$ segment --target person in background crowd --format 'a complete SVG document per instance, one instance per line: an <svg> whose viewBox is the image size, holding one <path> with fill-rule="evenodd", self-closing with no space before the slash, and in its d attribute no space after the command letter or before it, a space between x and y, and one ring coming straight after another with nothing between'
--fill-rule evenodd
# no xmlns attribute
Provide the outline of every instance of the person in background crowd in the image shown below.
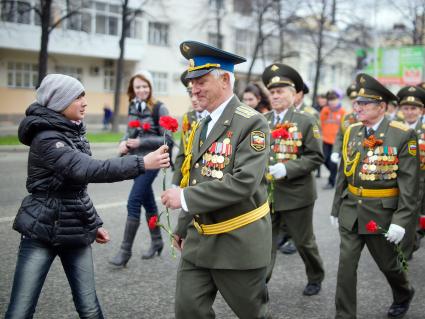
<svg viewBox="0 0 425 319"><path fill-rule="evenodd" d="M168 114L168 110L163 103L154 99L152 87L152 77L149 72L142 70L132 76L129 82L127 93L130 102L129 106L128 117L129 122L136 120L140 122L142 129L136 132L136 136L133 136L132 128L128 127L127 131L120 143L118 150L120 155L134 154L143 155L155 149L164 144L164 130L159 124L159 118ZM127 203L127 217L122 244L118 253L109 261L112 265L120 267L126 266L132 254L132 248L135 237L140 224L141 207L144 206L146 222L153 216L158 216L158 211L152 187L152 183L158 174L159 170L152 170L144 174L135 178ZM163 242L160 227L149 228L151 240L151 244L149 250L142 255L143 260L153 258L156 254L160 255L163 248ZM165 131L165 136L170 150L173 144L172 138L168 131Z"/></svg>
<svg viewBox="0 0 425 319"><path fill-rule="evenodd" d="M104 114L103 119L103 130L107 130L109 129L112 122L113 116L113 112L109 106L107 105L105 105L103 109Z"/></svg>
<svg viewBox="0 0 425 319"><path fill-rule="evenodd" d="M327 101L326 94L322 93L316 96L316 102L314 106L313 106L320 114L320 112L324 106L325 107L327 105Z"/></svg>
<svg viewBox="0 0 425 319"><path fill-rule="evenodd" d="M269 111L270 111L270 103L267 95L266 94L258 84L254 83L250 83L245 89L243 93L242 100L245 104L253 108L257 111L261 113L265 113Z"/></svg>
<svg viewBox="0 0 425 319"><path fill-rule="evenodd" d="M330 174L329 176L327 185L325 185L323 189L333 189L335 185L335 182L337 170L337 165L331 160L332 148L336 138L341 122L342 118L344 117L345 111L342 107L341 102L341 96L335 91L329 91L327 94L327 105L321 110L320 115L323 143L323 151L325 159L325 165L328 170Z"/></svg>
<svg viewBox="0 0 425 319"><path fill-rule="evenodd" d="M357 270L361 253L365 245L390 285L392 292L393 302L386 315L391 318L401 318L406 314L415 292L409 282L407 273L398 260L399 256L395 246L403 239L406 229L417 209L417 192L419 185L419 163L417 153L417 140L415 132L404 124L394 121L389 121L385 114L388 101L398 99L391 92L371 76L361 73L356 76L356 84L358 89L355 107L359 122L349 126L344 137L341 163L334 198L331 216L331 224L338 227L340 236L340 251L335 300L337 319L356 318L357 310Z"/></svg>
<svg viewBox="0 0 425 319"><path fill-rule="evenodd" d="M386 112L386 115L389 120L393 120L401 122L404 122L403 114L402 113L399 109L399 107L397 101L390 101L388 104Z"/></svg>
<svg viewBox="0 0 425 319"><path fill-rule="evenodd" d="M340 161L341 152L342 148L343 137L346 130L350 125L355 123L358 121L356 112L354 111L355 107L354 106L357 94L356 84L352 83L347 89L346 92L347 96L350 100L351 104L351 111L350 111L344 115L341 121L340 127L333 146L332 151L331 157L331 161L338 165Z"/></svg>
<svg viewBox="0 0 425 319"><path fill-rule="evenodd" d="M412 219L410 224L406 228L406 234L401 243L401 246L407 259L411 259L414 251L418 249L420 245L420 240L423 236L425 230L419 226L419 219L421 215L425 214L425 160L425 124L422 123L422 115L425 104L425 91L419 87L412 86L408 86L401 89L397 94L399 100L400 110L404 116L405 122L403 122L416 132L418 140L418 148L420 164L419 191L419 197L417 210Z"/></svg>
<svg viewBox="0 0 425 319"><path fill-rule="evenodd" d="M208 115L208 112L201 107L196 97L192 93L192 82L185 78L188 73L186 69L181 75L181 83L185 86L191 101L191 110L183 115L181 136L181 140L178 153L174 162L175 164L175 169L172 180L172 185L180 186L180 183L183 176L181 170L181 168L185 158L185 151L187 148L189 137L196 124L200 122L204 117Z"/></svg>
<svg viewBox="0 0 425 319"><path fill-rule="evenodd" d="M304 263L307 277L307 284L303 291L303 295L308 296L316 295L320 292L325 273L313 231L313 209L317 195L315 181L312 172L323 163L323 157L320 132L314 117L302 111L296 110L294 106L296 93L303 91L303 80L296 70L285 64L275 63L265 69L262 76L263 82L270 92L271 105L273 110L265 115L272 131L271 150L269 157L269 172L274 180L272 226L272 258L267 271L267 283L271 278L276 258L277 240L282 224L286 224L286 230L293 240L297 250ZM277 137L273 131L281 132Z"/></svg>
<svg viewBox="0 0 425 319"><path fill-rule="evenodd" d="M32 318L46 277L55 258L59 256L70 286L75 306L80 318L104 318L95 289L94 271L91 244L95 241L102 244L109 242L109 234L102 226L102 222L87 192L87 184L92 183L110 183L134 178L151 170L169 166L168 146L162 146L157 150L143 156L130 156L105 160L96 160L91 158L90 146L85 136L85 126L83 121L87 107L84 86L75 78L60 74L49 74L42 81L37 91L36 100L26 111L26 117L20 122L18 134L21 143L29 146L27 188L29 195L24 198L14 221L13 228L21 234L21 239L10 301L5 318L10 319Z"/></svg>
<svg viewBox="0 0 425 319"><path fill-rule="evenodd" d="M304 99L305 95L309 93L309 88L305 82L303 82L303 86L302 90L296 93L295 98L294 107L299 111L312 115L316 120L320 128L320 119L319 112L314 108L308 105L306 105Z"/></svg>

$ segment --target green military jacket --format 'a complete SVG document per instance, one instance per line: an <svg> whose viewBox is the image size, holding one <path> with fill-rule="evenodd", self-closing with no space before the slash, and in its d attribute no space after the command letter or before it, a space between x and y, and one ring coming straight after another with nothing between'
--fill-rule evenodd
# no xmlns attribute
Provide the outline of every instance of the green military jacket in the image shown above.
<svg viewBox="0 0 425 319"><path fill-rule="evenodd" d="M311 115L315 118L318 125L321 126L320 123L320 113L314 108L310 106L308 106L303 102L299 108L297 108L298 111L303 112L304 112Z"/></svg>
<svg viewBox="0 0 425 319"><path fill-rule="evenodd" d="M332 152L335 153L341 154L342 147L343 137L347 128L352 124L356 123L357 122L357 118L355 114L356 113L351 112L349 113L344 115L342 119L341 120L341 124L336 137L335 142L332 149Z"/></svg>
<svg viewBox="0 0 425 319"><path fill-rule="evenodd" d="M422 121L422 116L416 125L415 130L418 140L418 148L420 164L420 169L419 194L419 207L418 207L420 215L425 215L425 125Z"/></svg>
<svg viewBox="0 0 425 319"><path fill-rule="evenodd" d="M349 161L353 160L358 152L360 156L357 165L346 166L347 172L353 167L353 174L348 176L344 173L346 161L343 156L339 171L331 215L339 218L339 225L351 231L358 222L358 234L368 234L365 225L373 219L382 229L388 229L391 222L405 228L410 221L417 208L419 180L419 162L417 148L417 138L415 132L405 125L395 121L389 121L385 116L375 133L375 138L383 140L382 145L369 148L364 146L365 134L365 127L360 122L350 126L346 133L348 138L346 147ZM383 189L398 188L400 192L398 196L386 197L360 197L348 191L348 183L358 188L381 190Z"/></svg>
<svg viewBox="0 0 425 319"><path fill-rule="evenodd" d="M174 172L172 180L172 184L179 186L182 178L181 168L185 157L184 153L186 144L190 134L193 128L197 121L196 111L194 110L188 112L183 115L182 125L181 136L178 154L176 156L174 163Z"/></svg>
<svg viewBox="0 0 425 319"><path fill-rule="evenodd" d="M200 126L195 135L193 146L189 186L184 189L184 197L188 207L188 215L195 218L201 224L213 224L231 219L258 208L267 201L267 189L265 177L265 172L269 150L269 130L266 120L262 115L251 108L241 103L237 97L233 97L228 104L212 129L204 143L200 147L200 135L204 121L200 121ZM218 269L254 269L267 266L270 262L271 242L271 226L270 213L262 218L238 229L220 235L207 235L199 234L192 222L187 229L187 235L181 257L199 267ZM184 233L187 226L185 222L179 222L177 233ZM218 159L220 153L224 158Z"/></svg>
<svg viewBox="0 0 425 319"><path fill-rule="evenodd" d="M286 168L287 174L283 179L279 179L275 181L274 201L274 207L275 211L284 211L291 210L311 205L317 199L316 183L315 178L312 173L315 170L323 163L324 159L322 148L322 142L318 126L312 116L302 111L298 111L291 107L288 110L283 119L283 123L289 125L294 125L287 130L292 131L288 139L271 140L271 151L269 159L269 164L271 165L277 162L283 162ZM270 110L265 116L271 129L274 130L274 112Z"/></svg>

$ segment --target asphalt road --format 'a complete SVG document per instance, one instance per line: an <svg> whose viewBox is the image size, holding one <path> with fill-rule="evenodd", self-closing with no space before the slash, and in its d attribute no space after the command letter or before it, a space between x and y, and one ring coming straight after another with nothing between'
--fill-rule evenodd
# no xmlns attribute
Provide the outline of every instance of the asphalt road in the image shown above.
<svg viewBox="0 0 425 319"><path fill-rule="evenodd" d="M89 188L89 192L112 237L111 243L104 245L93 244L97 291L106 318L173 318L175 280L179 257L172 258L168 245L162 255L151 260L141 260L141 252L147 249L150 241L146 224L144 221L137 236L133 256L126 269L116 270L106 262L118 249L121 240L126 214L126 201L132 181L111 184L92 184ZM319 198L315 205L314 224L320 252L324 261L326 276L320 295L309 297L302 296L302 291L306 283L306 278L303 263L297 254L288 256L278 253L275 270L269 287L270 307L273 318L297 319L304 318L333 318L339 239L337 231L329 225L329 213L334 191L322 191L320 187L326 183L326 178L318 179ZM27 148L0 148L0 316L3 317L9 300L20 234L12 230L12 220L26 192L25 188ZM359 265L358 278L358 318L386 318L386 312L392 301L390 289L386 281L369 254L365 248ZM34 318L52 319L63 318L78 318L73 305L71 293L59 260L55 260L42 291ZM425 249L421 247L410 264L410 277L417 292L406 318L416 319L425 318ZM214 305L217 318L237 318L219 295ZM93 150L95 158L103 159L114 156L115 147L111 145L94 145ZM155 183L156 196L160 197L162 176L160 174Z"/></svg>

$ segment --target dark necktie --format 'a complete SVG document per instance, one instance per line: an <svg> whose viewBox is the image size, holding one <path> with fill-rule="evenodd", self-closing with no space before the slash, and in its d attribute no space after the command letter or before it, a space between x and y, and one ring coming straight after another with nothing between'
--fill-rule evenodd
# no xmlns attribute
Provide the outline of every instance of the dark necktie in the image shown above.
<svg viewBox="0 0 425 319"><path fill-rule="evenodd" d="M205 142L207 134L208 126L208 124L211 120L211 116L209 115L207 116L206 116L204 121L200 135L200 140L199 138L200 143L200 147Z"/></svg>
<svg viewBox="0 0 425 319"><path fill-rule="evenodd" d="M142 111L141 101L137 101L136 103L136 107L138 112L141 113Z"/></svg>
<svg viewBox="0 0 425 319"><path fill-rule="evenodd" d="M366 128L366 137L369 137L375 133L374 129L372 128Z"/></svg>

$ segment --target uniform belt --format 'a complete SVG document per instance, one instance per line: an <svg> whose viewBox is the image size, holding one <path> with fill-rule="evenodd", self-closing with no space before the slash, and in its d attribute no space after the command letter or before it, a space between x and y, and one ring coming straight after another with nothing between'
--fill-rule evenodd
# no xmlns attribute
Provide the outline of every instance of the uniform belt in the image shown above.
<svg viewBox="0 0 425 319"><path fill-rule="evenodd" d="M269 204L267 200L263 205L253 210L243 214L231 219L219 223L204 225L206 224L199 224L194 218L193 223L199 234L208 235L213 235L225 233L232 231L247 225L255 221L260 219L269 213Z"/></svg>
<svg viewBox="0 0 425 319"><path fill-rule="evenodd" d="M373 198L386 197L391 197L398 196L399 194L399 190L398 188L378 189L365 189L362 187L356 187L350 184L348 186L348 191L353 194L362 197L369 197Z"/></svg>

